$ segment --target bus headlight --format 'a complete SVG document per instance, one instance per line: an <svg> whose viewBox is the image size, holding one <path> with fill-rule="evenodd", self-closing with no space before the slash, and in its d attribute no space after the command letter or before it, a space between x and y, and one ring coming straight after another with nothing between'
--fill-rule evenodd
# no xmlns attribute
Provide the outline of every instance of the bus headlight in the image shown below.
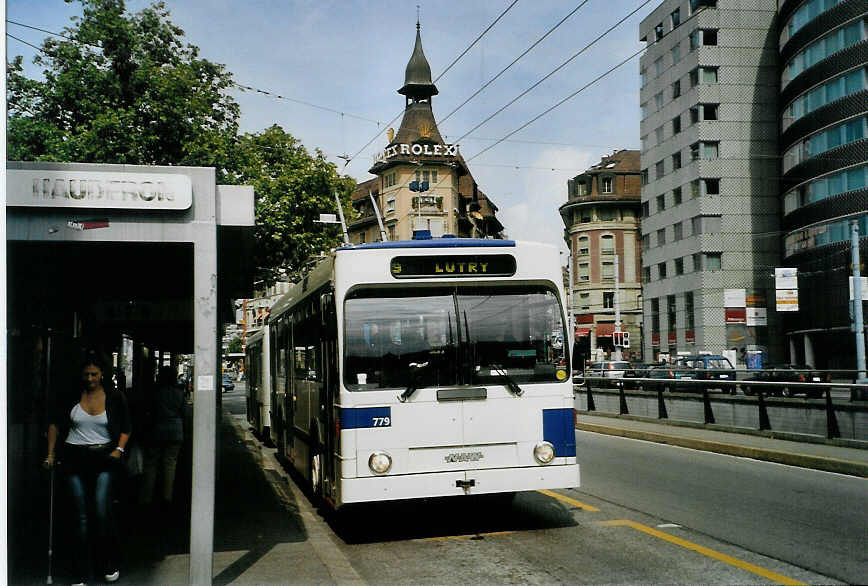
<svg viewBox="0 0 868 586"><path fill-rule="evenodd" d="M392 460L390 456L383 452L374 452L369 458L368 463L370 470L376 474L383 474L389 471L392 464Z"/></svg>
<svg viewBox="0 0 868 586"><path fill-rule="evenodd" d="M534 448L534 458L541 464L549 464L554 458L555 454L553 445L547 441L541 441Z"/></svg>

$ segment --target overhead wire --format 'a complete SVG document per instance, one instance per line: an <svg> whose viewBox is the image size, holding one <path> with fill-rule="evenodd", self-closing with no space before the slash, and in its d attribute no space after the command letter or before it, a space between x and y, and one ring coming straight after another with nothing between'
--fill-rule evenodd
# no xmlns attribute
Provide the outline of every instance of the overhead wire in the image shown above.
<svg viewBox="0 0 868 586"><path fill-rule="evenodd" d="M478 95L538 45L553 32L585 5L590 0L584 0L544 34L509 64L466 99L443 118L437 124L442 124L465 105Z"/></svg>

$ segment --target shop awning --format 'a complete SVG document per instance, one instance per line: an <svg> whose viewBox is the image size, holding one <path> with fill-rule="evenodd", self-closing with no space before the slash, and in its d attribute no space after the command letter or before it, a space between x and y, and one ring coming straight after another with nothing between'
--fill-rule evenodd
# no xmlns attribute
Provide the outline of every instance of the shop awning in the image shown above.
<svg viewBox="0 0 868 586"><path fill-rule="evenodd" d="M589 328L575 328L575 336L576 338L583 337L588 337L590 334L591 329Z"/></svg>
<svg viewBox="0 0 868 586"><path fill-rule="evenodd" d="M611 337L615 329L615 324L608 324L602 323L596 325L596 333L597 337Z"/></svg>

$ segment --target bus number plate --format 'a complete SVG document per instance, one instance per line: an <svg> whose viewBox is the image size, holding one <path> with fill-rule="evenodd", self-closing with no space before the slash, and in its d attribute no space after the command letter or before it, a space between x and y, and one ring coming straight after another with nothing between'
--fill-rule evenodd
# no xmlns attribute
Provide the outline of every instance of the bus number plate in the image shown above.
<svg viewBox="0 0 868 586"><path fill-rule="evenodd" d="M373 417L372 420L373 427L391 427L391 421L390 417L386 416L384 417Z"/></svg>

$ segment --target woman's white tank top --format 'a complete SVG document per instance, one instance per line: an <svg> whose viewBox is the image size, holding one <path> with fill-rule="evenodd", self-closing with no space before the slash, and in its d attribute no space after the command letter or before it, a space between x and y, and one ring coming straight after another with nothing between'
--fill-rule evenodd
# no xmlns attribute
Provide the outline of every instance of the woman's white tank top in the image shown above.
<svg viewBox="0 0 868 586"><path fill-rule="evenodd" d="M65 443L76 445L97 445L111 442L111 437L108 430L108 425L107 412L105 411L97 415L90 415L82 408L80 404L76 404L72 409L70 414L71 424L70 430Z"/></svg>

